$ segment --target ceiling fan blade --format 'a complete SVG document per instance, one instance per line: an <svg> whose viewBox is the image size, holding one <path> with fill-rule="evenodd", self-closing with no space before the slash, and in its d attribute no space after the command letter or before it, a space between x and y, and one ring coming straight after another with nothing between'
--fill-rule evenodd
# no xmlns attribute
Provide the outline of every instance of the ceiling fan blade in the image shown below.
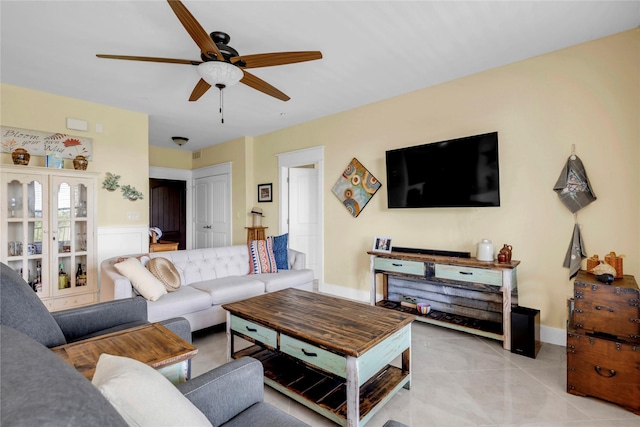
<svg viewBox="0 0 640 427"><path fill-rule="evenodd" d="M231 62L244 68L254 68L274 66L308 61L320 59L322 58L322 53L318 51L302 51L300 52L283 52L273 53L257 54L241 56L231 58ZM242 60L246 65L236 64Z"/></svg>
<svg viewBox="0 0 640 427"><path fill-rule="evenodd" d="M274 97L283 101L288 101L290 97L263 80L243 70L244 76L240 81L242 83L266 94Z"/></svg>
<svg viewBox="0 0 640 427"><path fill-rule="evenodd" d="M115 55L97 54L96 56L100 58L112 59L127 60L141 61L152 62L171 63L178 64L195 65L199 65L203 61L198 61L181 59L165 58L153 57L133 56Z"/></svg>
<svg viewBox="0 0 640 427"><path fill-rule="evenodd" d="M194 88L189 99L189 101L196 101L203 95L207 92L210 87L211 89L211 85L202 79L201 78Z"/></svg>
<svg viewBox="0 0 640 427"><path fill-rule="evenodd" d="M170 6L186 30L198 46L203 54L207 57L214 59L223 60L224 58L215 44L207 32L202 27L180 0L167 0Z"/></svg>

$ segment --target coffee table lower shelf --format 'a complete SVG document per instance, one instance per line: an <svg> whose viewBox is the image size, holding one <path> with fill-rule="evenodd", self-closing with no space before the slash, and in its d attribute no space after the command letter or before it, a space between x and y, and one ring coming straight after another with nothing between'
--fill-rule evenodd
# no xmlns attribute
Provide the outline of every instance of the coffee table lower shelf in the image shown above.
<svg viewBox="0 0 640 427"><path fill-rule="evenodd" d="M347 405L346 380L311 367L291 357L257 345L235 352L233 358L249 356L259 360L263 365L266 384L284 394L335 422L341 425L346 425L347 415ZM398 367L388 365L360 387L360 420L364 419L376 407L387 402L395 392L407 384L409 380L409 372L405 371Z"/></svg>

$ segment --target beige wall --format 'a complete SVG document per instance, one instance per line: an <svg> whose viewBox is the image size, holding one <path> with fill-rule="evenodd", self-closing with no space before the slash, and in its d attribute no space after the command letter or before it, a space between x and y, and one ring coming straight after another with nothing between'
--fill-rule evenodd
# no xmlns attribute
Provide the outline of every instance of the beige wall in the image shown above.
<svg viewBox="0 0 640 427"><path fill-rule="evenodd" d="M192 153L183 149L171 149L154 146L149 146L149 166L172 168L175 169L183 169L190 170L192 167Z"/></svg>
<svg viewBox="0 0 640 427"><path fill-rule="evenodd" d="M5 126L82 136L93 139L93 156L86 171L98 172L98 214L97 223L99 227L148 225L148 168L140 168L140 164L149 164L148 143L148 116L144 114L1 83L0 87L1 101L1 112L0 123ZM144 193L145 200L132 202L123 198L121 191L111 192L102 189L102 182L107 171L121 176L120 184L133 186ZM89 132L70 130L66 128L66 118L73 118L86 121L89 125ZM44 156L31 156L30 166L44 166ZM12 163L10 154L2 154L1 163ZM127 213L138 213L139 220L127 220ZM98 123L103 127L102 133L94 132ZM67 160L64 168L73 168L72 162Z"/></svg>
<svg viewBox="0 0 640 427"><path fill-rule="evenodd" d="M579 157L584 163L598 200L578 213L587 251L602 256L612 250L625 255L625 272L640 277L640 59L640 32L634 30L562 50L258 137L241 138L204 149L197 161L181 157L177 164L166 160L179 150L149 148L146 115L2 84L2 125L65 133L66 116L87 120L93 130L96 122L104 124L103 134L88 132L82 135L94 138L94 160L88 170L122 174L124 183L132 184L148 195L148 171L135 166L148 160L151 165L191 169L232 161L233 243L244 243L249 210L256 204L257 183L274 183L274 203L260 203L266 215L264 222L274 234L278 227L278 175L276 154L316 146L325 146L325 270L325 282L366 293L369 283L367 254L374 235L392 235L394 245L475 252L476 242L487 236L499 247L505 242L514 246L514 259L521 260L518 279L521 305L540 308L543 325L564 329L566 299L572 291L567 269L561 267L574 224L574 216L563 206L552 188L574 144ZM387 210L384 156L385 150L492 131L499 131L502 204L500 208ZM382 187L359 217L352 218L329 190L352 157L358 158L382 183ZM131 224L125 217L127 211L140 210L140 224L148 224L146 202L127 202L116 193L99 192L99 226ZM10 163L10 158L3 154L2 163Z"/></svg>
<svg viewBox="0 0 640 427"><path fill-rule="evenodd" d="M469 251L474 255L477 242L487 236L500 248L504 242L514 246L514 259L521 260L518 278L521 305L541 309L541 322L547 326L564 329L566 314L566 300L573 292L568 270L562 267L574 225L574 217L559 200L552 188L575 143L577 154L584 163L598 200L579 212L578 217L588 253L602 256L612 250L625 255L625 272L640 277L640 128L640 31L627 32L513 64L255 138L254 184L273 181L276 200L278 174L275 154L318 145L325 146L325 282L366 291L369 285L367 250L371 248L373 235L389 235L397 246ZM385 150L492 131L499 131L501 208L388 210L386 206ZM352 157L358 158L382 183L382 187L358 218L352 218L329 190ZM265 223L277 231L277 203L267 204Z"/></svg>

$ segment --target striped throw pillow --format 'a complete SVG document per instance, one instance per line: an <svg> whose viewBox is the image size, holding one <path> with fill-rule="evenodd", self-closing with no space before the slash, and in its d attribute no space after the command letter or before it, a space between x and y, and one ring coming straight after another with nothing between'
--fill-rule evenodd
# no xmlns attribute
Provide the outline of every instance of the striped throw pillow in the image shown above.
<svg viewBox="0 0 640 427"><path fill-rule="evenodd" d="M250 268L250 274L271 273L275 273L278 271L274 255L272 244L266 240L255 240L249 242Z"/></svg>

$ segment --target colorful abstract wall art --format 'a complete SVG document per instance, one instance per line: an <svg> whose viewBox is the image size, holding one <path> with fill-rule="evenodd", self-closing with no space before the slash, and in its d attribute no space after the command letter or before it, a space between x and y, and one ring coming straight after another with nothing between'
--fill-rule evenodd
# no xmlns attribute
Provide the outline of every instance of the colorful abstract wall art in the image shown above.
<svg viewBox="0 0 640 427"><path fill-rule="evenodd" d="M362 211L369 201L382 185L356 158L353 158L342 174L333 186L332 191L343 204L353 217L357 217Z"/></svg>

